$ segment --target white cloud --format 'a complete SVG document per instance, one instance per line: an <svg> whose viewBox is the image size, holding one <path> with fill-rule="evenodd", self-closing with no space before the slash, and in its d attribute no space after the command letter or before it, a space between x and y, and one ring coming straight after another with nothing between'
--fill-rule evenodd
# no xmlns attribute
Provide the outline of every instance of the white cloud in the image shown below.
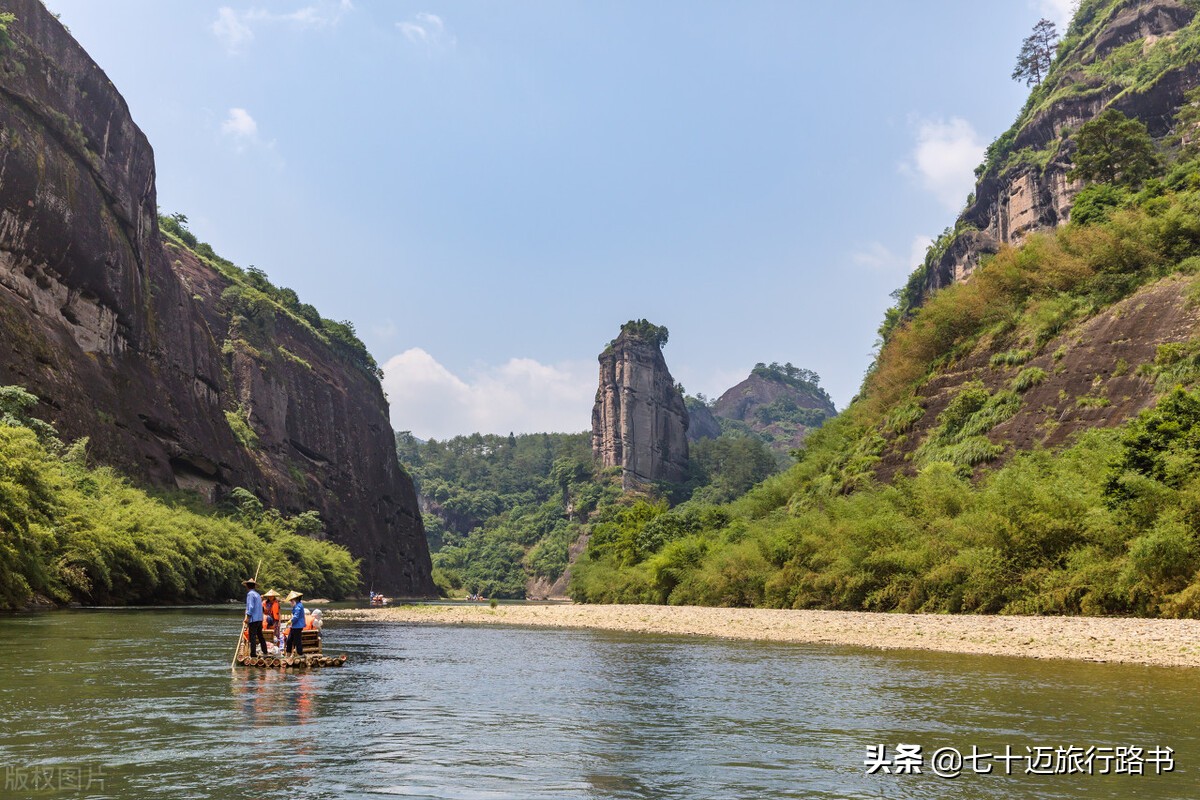
<svg viewBox="0 0 1200 800"><path fill-rule="evenodd" d="M448 33L444 21L437 15L426 12L421 12L414 15L410 20L396 23L397 29L413 44L423 46L431 50L453 48L457 43L456 37Z"/></svg>
<svg viewBox="0 0 1200 800"><path fill-rule="evenodd" d="M907 274L924 261L925 253L932 240L930 236L918 235L912 239L907 254L898 254L880 242L874 241L864 244L850 254L851 260L856 264L875 271L892 272Z"/></svg>
<svg viewBox="0 0 1200 800"><path fill-rule="evenodd" d="M221 126L222 133L241 141L252 141L257 139L257 123L244 108L229 108L229 115Z"/></svg>
<svg viewBox="0 0 1200 800"><path fill-rule="evenodd" d="M929 190L950 212L960 211L968 195L974 188L974 169L982 160L986 148L969 121L956 117L949 120L914 119L916 144L910 161L901 165L901 171L917 178L925 189Z"/></svg>
<svg viewBox="0 0 1200 800"><path fill-rule="evenodd" d="M445 438L475 432L504 434L551 431L576 432L588 429L595 390L595 367L581 363L546 365L530 358L514 358L499 366L487 366L464 379L451 372L422 348L412 348L387 360L383 365L385 377L383 383L389 397L393 426L398 430L410 430L419 437Z"/></svg>
<svg viewBox="0 0 1200 800"><path fill-rule="evenodd" d="M336 26L347 13L354 9L351 0L321 0L315 3L287 13L277 13L258 8L238 10L223 5L218 11L218 19L209 27L230 54L238 53L255 38L254 27L263 24L289 24L302 28L316 29Z"/></svg>
<svg viewBox="0 0 1200 800"><path fill-rule="evenodd" d="M276 140L265 141L260 137L258 124L251 114L244 108L233 107L229 109L226 117L220 124L220 131L225 140L232 145L234 151L239 154L254 151L257 155L265 157L267 163L273 165L276 170L284 168L284 162L276 150Z"/></svg>
<svg viewBox="0 0 1200 800"><path fill-rule="evenodd" d="M211 30L224 45L229 52L237 52L254 38L253 31L239 13L228 7L221 7L218 11L218 19L211 25Z"/></svg>
<svg viewBox="0 0 1200 800"><path fill-rule="evenodd" d="M1078 0L1030 0L1030 5L1043 17L1051 20L1057 25L1060 33L1064 33L1078 6Z"/></svg>
<svg viewBox="0 0 1200 800"><path fill-rule="evenodd" d="M220 131L223 137L232 144L235 151L240 154L252 149L270 154L275 160L277 169L282 167L282 162L275 153L275 140L265 141L260 137L257 122L249 112L243 108L234 107L229 109L228 114L220 125Z"/></svg>
<svg viewBox="0 0 1200 800"><path fill-rule="evenodd" d="M889 269L895 267L898 260L895 254L880 242L870 242L851 254L851 258L856 264L876 270Z"/></svg>

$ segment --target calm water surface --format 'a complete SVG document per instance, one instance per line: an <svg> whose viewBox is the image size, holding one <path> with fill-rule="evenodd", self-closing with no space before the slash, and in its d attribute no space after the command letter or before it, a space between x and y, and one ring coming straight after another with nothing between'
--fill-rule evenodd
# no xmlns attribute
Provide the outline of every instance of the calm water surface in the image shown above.
<svg viewBox="0 0 1200 800"><path fill-rule="evenodd" d="M66 611L0 619L0 797L187 798L625 798L1198 798L1200 789L1200 671L738 642L597 632L477 627L418 627L332 622L325 627L327 650L351 655L346 668L299 673L228 668L240 619L239 609ZM921 744L926 755L941 747L1025 752L1025 746L1170 746L1177 752L1174 774L1131 776L965 774L956 780L920 775L866 775L867 745ZM31 790L28 781L40 772L53 786Z"/></svg>

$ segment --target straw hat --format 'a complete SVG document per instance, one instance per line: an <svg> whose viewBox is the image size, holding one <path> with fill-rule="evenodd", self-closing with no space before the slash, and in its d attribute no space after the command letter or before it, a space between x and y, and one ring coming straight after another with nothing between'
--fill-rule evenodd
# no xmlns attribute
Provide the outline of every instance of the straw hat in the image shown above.
<svg viewBox="0 0 1200 800"><path fill-rule="evenodd" d="M250 578L242 581L242 585L249 587L256 587L256 581L254 578Z"/></svg>
<svg viewBox="0 0 1200 800"><path fill-rule="evenodd" d="M285 599L285 602L292 602L299 599L303 597L302 593L295 591L291 591Z"/></svg>
<svg viewBox="0 0 1200 800"><path fill-rule="evenodd" d="M277 598L281 596L273 589L272 589L263 594L263 597L272 597Z"/></svg>

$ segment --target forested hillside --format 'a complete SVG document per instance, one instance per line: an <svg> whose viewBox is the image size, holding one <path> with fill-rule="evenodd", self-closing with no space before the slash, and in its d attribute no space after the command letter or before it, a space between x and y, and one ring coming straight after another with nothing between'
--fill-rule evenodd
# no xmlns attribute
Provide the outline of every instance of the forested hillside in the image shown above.
<svg viewBox="0 0 1200 800"><path fill-rule="evenodd" d="M619 468L602 469L594 462L590 434L545 433L502 436L479 434L422 442L405 431L396 436L399 458L416 480L438 586L446 594L477 594L489 597L516 598L566 594L564 575L574 546L577 554L595 527L644 504L664 511L671 503L694 497L720 503L735 498L779 469L776 459L760 438L744 433L731 433L693 445L687 482L622 493Z"/></svg>
<svg viewBox="0 0 1200 800"><path fill-rule="evenodd" d="M507 598L523 598L534 583L546 594L567 567L569 547L578 539L590 514L619 495L619 483L612 474L598 475L593 466L589 434L467 435L444 441L421 442L406 431L397 435L398 456L416 480L434 565L434 579L446 594L466 593Z"/></svg>

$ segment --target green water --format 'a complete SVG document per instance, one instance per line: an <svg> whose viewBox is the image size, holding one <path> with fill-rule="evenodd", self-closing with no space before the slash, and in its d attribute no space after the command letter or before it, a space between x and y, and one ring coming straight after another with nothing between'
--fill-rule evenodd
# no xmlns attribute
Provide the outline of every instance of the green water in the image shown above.
<svg viewBox="0 0 1200 800"><path fill-rule="evenodd" d="M391 797L478 800L545 798L1200 798L1200 671L570 631L510 628L382 626L333 622L326 626L327 649L351 656L346 668L301 673L229 669L241 611L231 608L70 611L0 618L0 798L334 798ZM1161 775L1028 775L1022 761L1012 775L968 773L951 780L923 774L868 775L864 763L869 745L920 744L926 758L941 747L1026 754L1025 747L1173 747L1176 771Z"/></svg>

